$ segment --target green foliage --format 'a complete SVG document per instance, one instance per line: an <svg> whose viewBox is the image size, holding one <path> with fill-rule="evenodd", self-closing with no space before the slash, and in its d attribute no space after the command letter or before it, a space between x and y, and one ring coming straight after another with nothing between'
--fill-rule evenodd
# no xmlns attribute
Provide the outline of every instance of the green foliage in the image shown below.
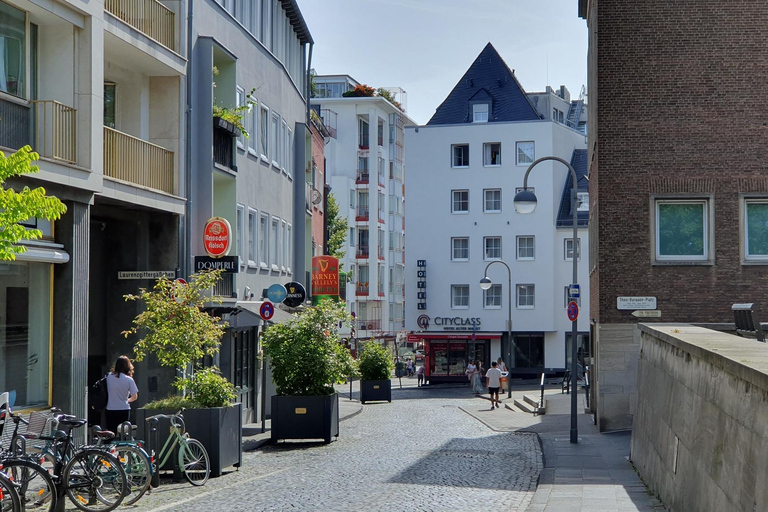
<svg viewBox="0 0 768 512"><path fill-rule="evenodd" d="M376 91L376 95L385 99L391 103L399 109L402 110L402 106L395 98L395 94L388 90L379 87Z"/></svg>
<svg viewBox="0 0 768 512"><path fill-rule="evenodd" d="M230 108L218 105L213 105L213 116L218 117L232 124L241 131L244 137L249 139L250 135L244 126L243 121L245 114L250 111L256 104L256 99L252 96L258 88L254 88L246 95L244 104L230 109ZM213 73L217 76L217 72Z"/></svg>
<svg viewBox="0 0 768 512"><path fill-rule="evenodd" d="M394 367L393 356L389 349L382 344L372 339L362 345L358 361L359 370L362 380L381 380L391 378Z"/></svg>
<svg viewBox="0 0 768 512"><path fill-rule="evenodd" d="M375 94L375 90L374 88L364 84L357 84L353 90L347 91L342 94L343 97L373 97Z"/></svg>
<svg viewBox="0 0 768 512"><path fill-rule="evenodd" d="M236 397L234 385L221 375L219 370L216 366L208 368L200 369L195 371L192 378L184 379L178 379L176 386L180 389L185 389L193 401L197 403L201 407L227 407L234 401Z"/></svg>
<svg viewBox="0 0 768 512"><path fill-rule="evenodd" d="M326 204L326 215L329 239L327 245L328 254L340 260L344 258L346 251L341 249L345 247L349 229L348 219L341 215L338 204L333 193L329 193Z"/></svg>
<svg viewBox="0 0 768 512"><path fill-rule="evenodd" d="M66 206L57 198L53 196L46 196L45 188L39 187L32 190L25 186L20 193L8 188L0 187L0 260L15 260L17 254L26 252L26 247L17 244L23 240L36 240L42 238L42 232L37 229L28 229L18 223L34 217L50 220L59 219L66 211ZM32 151L31 147L26 146L7 157L0 151L0 186L9 178L39 172L39 168L30 163L39 159L39 155Z"/></svg>
<svg viewBox="0 0 768 512"><path fill-rule="evenodd" d="M201 408L200 404L188 397L184 397L176 395L170 395L168 397L149 402L142 407L144 409L168 409L177 411L183 408L191 409L194 408Z"/></svg>
<svg viewBox="0 0 768 512"><path fill-rule="evenodd" d="M136 361L141 361L150 353L155 354L162 366L175 368L184 374L188 365L206 355L214 355L220 349L220 341L227 324L221 323L219 317L211 316L202 309L206 303L221 303L221 300L207 296L208 292L220 277L222 270L214 270L191 275L188 285L183 287L177 286L171 280L164 278L159 279L151 291L142 288L138 295L129 294L124 296L126 301L140 301L147 307L133 321L134 326L122 333L126 338L134 333L144 336L135 344ZM181 300L176 301L174 295Z"/></svg>
<svg viewBox="0 0 768 512"><path fill-rule="evenodd" d="M266 353L269 357L274 381L278 395L307 396L315 396L328 395L334 392L333 384L343 382L345 377L357 375L354 361L349 352L340 341L337 328L341 323L349 323L350 319L344 303L327 300L306 310L286 323L271 325L264 334L263 341Z"/></svg>

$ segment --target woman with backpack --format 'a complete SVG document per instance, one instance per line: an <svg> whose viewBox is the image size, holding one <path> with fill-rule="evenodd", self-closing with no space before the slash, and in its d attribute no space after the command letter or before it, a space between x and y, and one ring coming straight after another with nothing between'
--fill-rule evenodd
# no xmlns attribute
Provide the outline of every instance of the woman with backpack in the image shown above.
<svg viewBox="0 0 768 512"><path fill-rule="evenodd" d="M136 400L138 391L137 387L133 378L134 368L130 360L127 356L119 356L112 371L107 377L108 400L105 412L106 416L106 428L111 431L117 433L118 426L125 421L130 421L131 408L130 403Z"/></svg>

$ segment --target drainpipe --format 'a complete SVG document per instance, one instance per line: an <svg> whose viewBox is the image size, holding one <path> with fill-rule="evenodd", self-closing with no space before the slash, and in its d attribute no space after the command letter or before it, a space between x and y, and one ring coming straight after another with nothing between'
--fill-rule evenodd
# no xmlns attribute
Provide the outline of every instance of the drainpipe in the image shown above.
<svg viewBox="0 0 768 512"><path fill-rule="evenodd" d="M185 216L183 221L182 250L180 266L183 278L188 278L190 274L188 264L190 258L191 224L192 201L191 196L191 167L192 101L191 97L192 89L192 50L193 10L194 0L188 0L187 45L186 105L186 143L185 152L186 156L185 161Z"/></svg>

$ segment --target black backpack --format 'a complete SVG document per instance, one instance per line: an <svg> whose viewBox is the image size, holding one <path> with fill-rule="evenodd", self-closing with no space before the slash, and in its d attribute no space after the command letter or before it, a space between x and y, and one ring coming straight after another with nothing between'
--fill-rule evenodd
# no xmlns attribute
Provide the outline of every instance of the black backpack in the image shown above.
<svg viewBox="0 0 768 512"><path fill-rule="evenodd" d="M108 401L107 374L92 385L88 397L88 401L89 409L99 412L106 408Z"/></svg>

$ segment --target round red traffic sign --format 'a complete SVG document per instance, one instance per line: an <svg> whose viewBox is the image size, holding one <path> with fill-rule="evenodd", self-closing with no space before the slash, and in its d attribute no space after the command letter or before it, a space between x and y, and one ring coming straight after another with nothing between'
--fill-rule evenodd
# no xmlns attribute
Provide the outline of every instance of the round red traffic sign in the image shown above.
<svg viewBox="0 0 768 512"><path fill-rule="evenodd" d="M578 305L575 301L571 301L568 305L567 310L567 315L570 321L574 321L578 318L579 314L579 309Z"/></svg>
<svg viewBox="0 0 768 512"><path fill-rule="evenodd" d="M270 302L266 301L261 304L259 310L261 318L265 320L269 320L273 317L274 313L274 305Z"/></svg>
<svg viewBox="0 0 768 512"><path fill-rule="evenodd" d="M204 230L204 247L207 253L213 257L219 257L227 255L229 251L231 243L231 235L232 231L229 223L226 219L219 217L213 217L206 222Z"/></svg>
<svg viewBox="0 0 768 512"><path fill-rule="evenodd" d="M172 282L171 289L171 295L172 299L181 304L184 300L184 294L187 285L187 281L182 278L177 278Z"/></svg>

